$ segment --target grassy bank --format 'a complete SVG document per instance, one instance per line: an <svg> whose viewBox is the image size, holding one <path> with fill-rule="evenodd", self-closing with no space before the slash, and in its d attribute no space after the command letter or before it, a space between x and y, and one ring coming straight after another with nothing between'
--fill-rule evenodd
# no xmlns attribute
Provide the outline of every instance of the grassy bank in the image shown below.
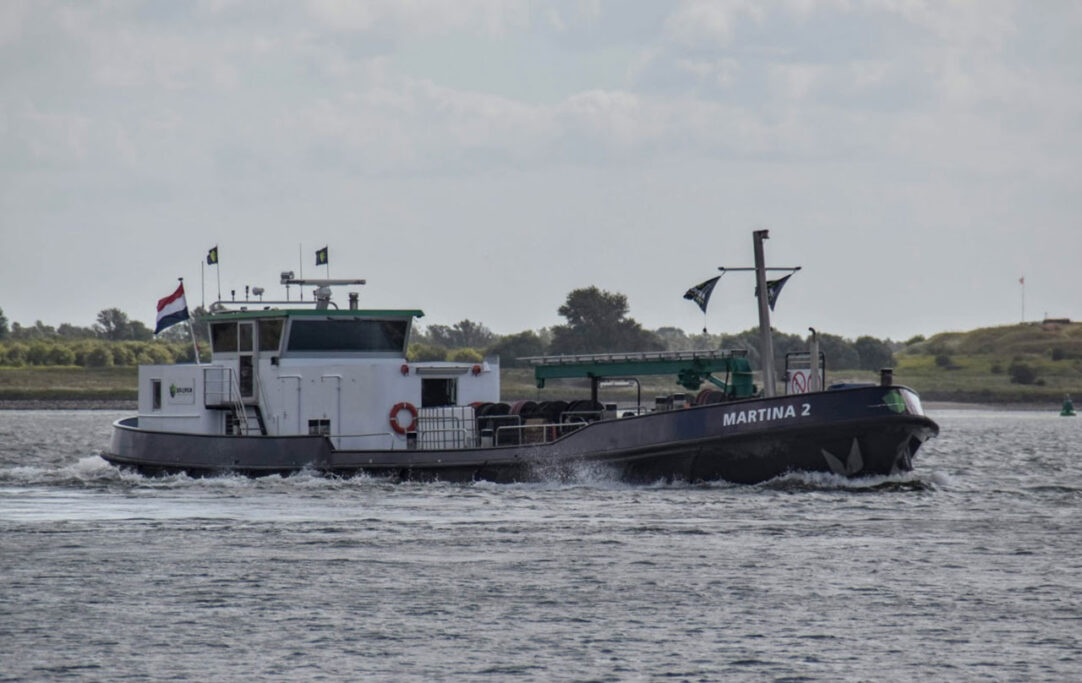
<svg viewBox="0 0 1082 683"><path fill-rule="evenodd" d="M991 403L1060 403L1065 394L1082 395L1082 363L1076 359L1051 360L1048 356L1034 354L1021 357L986 354L954 355L946 366L931 355L906 355L898 356L895 371L896 382L915 388L927 400ZM1033 370L1035 377L1032 383L1023 384L1012 381L1009 369L1013 362L1023 362Z"/></svg>
<svg viewBox="0 0 1082 683"><path fill-rule="evenodd" d="M132 400L137 399L137 381L138 371L136 367L116 367L86 368L74 366L46 366L42 367L0 367L0 401L38 401L61 400L69 401Z"/></svg>

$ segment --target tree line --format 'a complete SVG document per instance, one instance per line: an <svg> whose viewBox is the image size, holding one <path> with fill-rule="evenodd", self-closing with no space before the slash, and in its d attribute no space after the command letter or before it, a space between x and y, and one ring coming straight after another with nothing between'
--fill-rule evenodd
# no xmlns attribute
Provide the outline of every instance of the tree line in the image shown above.
<svg viewBox="0 0 1082 683"><path fill-rule="evenodd" d="M759 331L753 328L734 334L691 334L671 326L649 331L628 315L629 306L625 295L590 287L572 291L557 312L567 320L565 324L534 331L530 330L503 336L496 335L481 323L465 320L450 326L432 325L421 331L415 330L411 338L410 357L415 360L443 360L476 361L487 355L498 354L504 367L529 366L522 358L544 355L647 351L677 351L711 349L746 349L752 365L760 365ZM838 335L819 333L819 344L831 368L877 370L894 364L893 353L905 345L864 335L853 341ZM786 353L807 352L810 338L774 331L773 338L776 367L783 367Z"/></svg>
<svg viewBox="0 0 1082 683"><path fill-rule="evenodd" d="M567 322L538 330L530 330L499 336L481 323L466 319L452 325L431 325L413 330L407 356L414 361L445 360L475 363L492 354L500 355L502 367L529 366L522 358L547 355L649 351L675 351L709 349L746 349L752 365L759 365L758 330L754 328L734 334L690 334L671 326L649 331L628 315L630 311L626 295L590 287L573 290L557 311ZM33 326L9 325L0 308L0 365L78 365L82 366L135 365L146 363L191 362L194 352L185 326L174 326L155 339L152 331L139 321L132 320L116 307L100 311L93 326L86 328L63 324L55 329L38 321ZM893 364L893 352L904 345L866 335L853 340L821 332L818 340L830 368L875 370ZM783 368L786 353L807 351L809 339L797 335L774 332L775 364ZM194 325L201 349L206 346L206 325ZM192 312L196 321L206 314L200 307Z"/></svg>
<svg viewBox="0 0 1082 683"><path fill-rule="evenodd" d="M116 307L100 311L92 327L81 327L65 323L55 327L37 321L31 326L23 326L16 322L10 324L0 308L0 366L70 366L93 367L128 366L182 362L193 362L194 351L186 331L178 327L170 329L155 339L152 331L141 321L131 319Z"/></svg>

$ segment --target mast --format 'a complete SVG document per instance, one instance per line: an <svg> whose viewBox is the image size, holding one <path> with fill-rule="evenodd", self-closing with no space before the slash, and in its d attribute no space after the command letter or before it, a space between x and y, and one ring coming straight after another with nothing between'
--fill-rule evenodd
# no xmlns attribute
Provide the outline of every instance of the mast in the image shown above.
<svg viewBox="0 0 1082 683"><path fill-rule="evenodd" d="M756 291L759 311L760 333L760 349L764 396L771 397L776 395L774 358L770 317L770 294L766 277L767 271L787 271L791 273L801 270L801 266L791 267L766 267L762 240L770 238L768 230L753 231L755 267L721 267L717 269L723 273L731 271L755 271L757 284Z"/></svg>
<svg viewBox="0 0 1082 683"><path fill-rule="evenodd" d="M773 397L776 393L774 359L768 300L768 295L763 240L770 238L768 230L758 230L753 232L755 265L757 285L757 294L759 314L761 367L763 375L764 393L765 397Z"/></svg>

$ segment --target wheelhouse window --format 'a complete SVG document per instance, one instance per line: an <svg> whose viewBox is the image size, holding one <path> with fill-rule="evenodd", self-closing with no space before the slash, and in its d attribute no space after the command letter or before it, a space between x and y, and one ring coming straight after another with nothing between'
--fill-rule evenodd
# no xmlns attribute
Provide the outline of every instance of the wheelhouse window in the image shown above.
<svg viewBox="0 0 1082 683"><path fill-rule="evenodd" d="M162 400L162 383L160 379L151 379L151 408L156 411L161 410Z"/></svg>
<svg viewBox="0 0 1082 683"><path fill-rule="evenodd" d="M214 352L234 352L238 350L237 339L237 322L218 322L211 324L211 336L212 348Z"/></svg>
<svg viewBox="0 0 1082 683"><path fill-rule="evenodd" d="M239 350L243 352L249 352L253 350L253 339L254 331L252 323L239 323Z"/></svg>
<svg viewBox="0 0 1082 683"><path fill-rule="evenodd" d="M280 344L284 319L278 318L279 319L259 320L259 351L277 351Z"/></svg>
<svg viewBox="0 0 1082 683"><path fill-rule="evenodd" d="M353 352L400 353L404 351L409 320L377 320L349 318L319 320L294 319L291 325L288 342L288 350L294 352Z"/></svg>

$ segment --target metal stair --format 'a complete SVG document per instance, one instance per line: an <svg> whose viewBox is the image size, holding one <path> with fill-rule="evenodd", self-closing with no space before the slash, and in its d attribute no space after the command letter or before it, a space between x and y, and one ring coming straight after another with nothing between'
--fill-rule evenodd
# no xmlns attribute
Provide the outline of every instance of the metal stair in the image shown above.
<svg viewBox="0 0 1082 683"><path fill-rule="evenodd" d="M248 406L244 403L239 390L239 379L233 367L212 366L204 368L204 405L208 408L228 409L230 413L227 419L227 432L245 436L256 434L265 436L266 428L259 405ZM254 415L249 412L249 408L253 409Z"/></svg>

